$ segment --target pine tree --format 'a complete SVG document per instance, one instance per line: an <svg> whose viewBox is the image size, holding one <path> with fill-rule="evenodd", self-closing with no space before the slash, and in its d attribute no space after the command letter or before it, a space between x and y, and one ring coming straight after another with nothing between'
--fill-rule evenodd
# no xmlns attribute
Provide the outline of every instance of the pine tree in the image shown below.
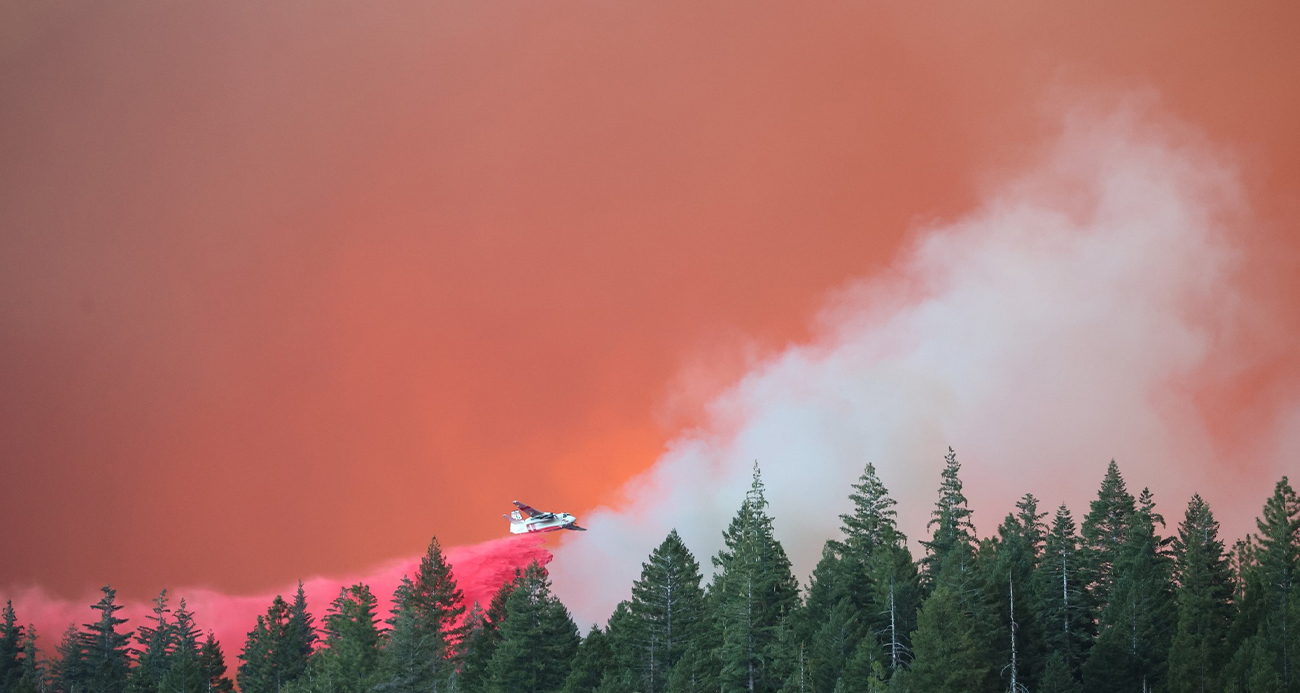
<svg viewBox="0 0 1300 693"><path fill-rule="evenodd" d="M910 660L910 635L914 629L920 594L919 578L904 536L897 526L895 503L877 475L874 465L868 464L850 496L854 512L841 515L843 540L829 542L810 589L806 607L801 610L801 618L816 626L801 625L803 642L811 642L817 628L826 623L831 611L839 600L847 598L856 620L858 637L875 635L886 654L886 670L891 673ZM831 648L832 653L840 651L840 646L848 648L843 657L832 657L831 673L836 676L856 647L856 641L844 641ZM828 677L818 673L818 681L825 682Z"/></svg>
<svg viewBox="0 0 1300 693"><path fill-rule="evenodd" d="M1017 504L1018 512L1007 516L999 527L997 540L987 545L990 552L979 560L984 601L992 618L989 633L997 659L1004 664L1000 673L1014 692L1033 687L1044 665L1044 639L1040 625L1030 606L1030 587L1040 556L1046 531L1042 523L1044 515L1037 511L1037 499L1027 493Z"/></svg>
<svg viewBox="0 0 1300 693"><path fill-rule="evenodd" d="M1098 498L1091 502L1089 514L1084 519L1082 528L1083 542L1091 599L1096 608L1103 609L1109 604L1113 580L1114 566L1122 549L1126 544L1129 527L1136 509L1135 498L1127 492L1126 486L1115 461L1111 459L1098 493Z"/></svg>
<svg viewBox="0 0 1300 693"><path fill-rule="evenodd" d="M419 567L410 589L410 607L416 618L416 631L433 643L437 650L435 655L440 659L453 659L463 634L457 627L464 612L463 595L456 582L450 565L445 558L438 540L433 537Z"/></svg>
<svg viewBox="0 0 1300 693"><path fill-rule="evenodd" d="M1045 651L1050 659L1053 654L1059 656L1061 663L1074 679L1081 677L1081 668L1093 639L1094 623L1091 617L1092 610L1088 604L1079 539L1074 521L1068 508L1063 503L1056 511L1050 531L1046 535L1041 559L1033 577L1033 611L1042 633Z"/></svg>
<svg viewBox="0 0 1300 693"><path fill-rule="evenodd" d="M1175 693L1205 693L1217 686L1219 673L1227 661L1227 637L1233 614L1231 601L1233 592L1232 572L1222 542L1218 537L1219 525L1205 501L1198 495L1193 495L1173 545L1176 562L1176 599L1178 615L1176 630L1170 650L1168 687Z"/></svg>
<svg viewBox="0 0 1300 693"><path fill-rule="evenodd" d="M921 607L917 630L913 637L915 657L907 682L915 690L930 693L972 693L985 690L990 668L984 650L976 640L975 621L963 606L958 595L946 581L939 584Z"/></svg>
<svg viewBox="0 0 1300 693"><path fill-rule="evenodd" d="M804 656L807 673L801 675L810 685L810 693L831 693L860 644L866 642L864 646L875 655L875 637L864 638L858 614L848 599L840 599L832 606L810 638L800 641L799 645L805 650Z"/></svg>
<svg viewBox="0 0 1300 693"><path fill-rule="evenodd" d="M430 631L424 619L425 613L416 604L418 599L413 593L413 583L404 577L393 597L394 607L388 623L390 627L383 648L383 656L377 690L398 693L434 692L447 690L454 670L444 658L446 647L441 630Z"/></svg>
<svg viewBox="0 0 1300 693"><path fill-rule="evenodd" d="M857 555L865 563L869 561L875 549L882 546L896 546L905 541L897 527L896 501L889 496L888 491L877 475L874 465L867 464L858 482L852 485L853 492L848 496L853 503L853 513L841 514L843 540L835 543L835 548L841 555Z"/></svg>
<svg viewBox="0 0 1300 693"><path fill-rule="evenodd" d="M165 673L157 689L165 693L207 693L207 687L210 681L205 674L198 640L199 632L194 622L192 613L188 610L185 600L181 598L171 629L173 633L174 644Z"/></svg>
<svg viewBox="0 0 1300 693"><path fill-rule="evenodd" d="M16 686L22 675L22 665L20 656L24 642L23 627L17 624L17 617L13 607L12 601L8 601L2 615L3 619L0 623L0 693L10 693Z"/></svg>
<svg viewBox="0 0 1300 693"><path fill-rule="evenodd" d="M234 688L233 684L227 676L227 667L222 649L210 631L200 649L199 660L206 684L204 689L205 693L232 693Z"/></svg>
<svg viewBox="0 0 1300 693"><path fill-rule="evenodd" d="M303 583L299 581L293 602L288 608L287 617L284 621L274 662L278 670L280 680L286 683L296 680L305 672L319 637L316 631L313 615L308 611ZM282 611L276 608L277 619Z"/></svg>
<svg viewBox="0 0 1300 693"><path fill-rule="evenodd" d="M78 693L87 690L88 678L86 663L86 649L85 642L75 624L70 624L65 631L57 648L58 658L51 673L52 688L59 693Z"/></svg>
<svg viewBox="0 0 1300 693"><path fill-rule="evenodd" d="M574 656L578 649L580 640L576 627L564 606L550 592L549 578L539 563L533 562L523 574L523 578L507 599L505 620L500 627L501 641L489 665L490 689L498 693L547 693L560 690L568 677Z"/></svg>
<svg viewBox="0 0 1300 693"><path fill-rule="evenodd" d="M593 626L591 632L583 640L574 659L573 667L562 689L563 693L594 693L601 684L605 672L614 668L614 659L606 636L598 627Z"/></svg>
<svg viewBox="0 0 1300 693"><path fill-rule="evenodd" d="M126 619L120 618L115 614L123 608L115 603L116 591L107 586L101 589L105 596L91 608L100 612L99 620L85 625L81 637L83 645L87 693L121 693L126 688L130 666L130 631L119 632L118 627L126 623Z"/></svg>
<svg viewBox="0 0 1300 693"><path fill-rule="evenodd" d="M312 657L308 670L303 678L310 682L308 689L314 693L352 693L367 689L371 686L379 664L381 635L377 613L377 601L366 584L356 584L341 589L339 596L332 601L324 621L325 638L322 649Z"/></svg>
<svg viewBox="0 0 1300 693"><path fill-rule="evenodd" d="M1155 522L1162 522L1148 491L1144 490L1141 505L1129 519L1125 543L1116 557L1112 572L1111 598L1101 612L1096 644L1084 668L1084 680L1089 689L1099 693L1127 691L1150 691L1162 686L1167 670L1167 658L1174 617L1170 561L1155 530Z"/></svg>
<svg viewBox="0 0 1300 693"><path fill-rule="evenodd" d="M522 571L516 569L513 579L502 584L491 600L486 611L476 601L464 622L461 652L461 668L457 679L459 688L466 693L483 693L489 689L489 665L501 640L500 627L505 618L508 598L523 580Z"/></svg>
<svg viewBox="0 0 1300 693"><path fill-rule="evenodd" d="M698 563L674 529L652 553L643 567L640 578L633 584L630 611L636 622L633 637L644 692L660 693L666 685L671 669L693 641L699 621L703 617L704 599Z"/></svg>
<svg viewBox="0 0 1300 693"><path fill-rule="evenodd" d="M928 586L932 589L942 580L942 571L950 567L963 573L970 570L976 549L976 534L967 500L963 493L963 486L959 476L960 465L951 446L945 458L945 466L941 474L939 497L927 528L933 528L932 540L921 542L927 548L927 555L922 561Z"/></svg>
<svg viewBox="0 0 1300 693"><path fill-rule="evenodd" d="M887 672L891 677L903 669L912 657L911 636L916 629L922 591L920 577L908 547L903 543L892 547L880 547L875 551L868 567L872 594L870 605L866 611L867 629L878 637L885 656L884 661Z"/></svg>
<svg viewBox="0 0 1300 693"><path fill-rule="evenodd" d="M173 624L168 620L171 610L167 605L167 590L164 589L154 601L154 607L150 616L145 617L150 624L142 625L135 634L136 640L140 647L135 650L136 664L131 671L128 688L131 693L156 693L171 664L171 660L176 642L176 634Z"/></svg>
<svg viewBox="0 0 1300 693"><path fill-rule="evenodd" d="M798 600L798 587L784 549L775 538L759 470L755 463L751 487L737 514L724 534L725 546L713 560L717 570L712 591L716 593L716 616L721 624L722 642L717 654L721 664L720 681L722 693L745 690L749 693L768 693L777 689L785 679L777 672L769 670L780 655L780 628Z"/></svg>
<svg viewBox="0 0 1300 693"><path fill-rule="evenodd" d="M1287 477L1282 477L1264 507L1262 517L1257 519L1257 546L1251 547L1253 565L1242 573L1245 593L1240 621L1255 624L1255 633L1241 641L1228 669L1229 678L1245 684L1248 690L1274 690L1290 693L1300 692L1300 673L1297 669L1297 658L1300 654L1300 597L1296 590L1297 572L1300 568L1300 502Z"/></svg>
<svg viewBox="0 0 1300 693"><path fill-rule="evenodd" d="M50 687L45 664L40 658L40 651L37 646L38 642L38 635L34 626L28 625L25 630L25 638L22 649L23 655L21 663L21 675L13 689L13 693L45 693Z"/></svg>

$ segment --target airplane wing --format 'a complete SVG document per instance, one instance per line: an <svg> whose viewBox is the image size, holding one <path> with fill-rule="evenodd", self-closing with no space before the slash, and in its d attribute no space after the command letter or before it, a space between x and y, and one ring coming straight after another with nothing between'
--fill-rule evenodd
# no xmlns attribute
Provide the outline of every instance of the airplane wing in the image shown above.
<svg viewBox="0 0 1300 693"><path fill-rule="evenodd" d="M586 528L581 527L573 523L569 523L571 524L565 526L566 530L567 529L578 531L587 531Z"/></svg>
<svg viewBox="0 0 1300 693"><path fill-rule="evenodd" d="M531 518L541 516L547 515L550 513L544 513L535 509L528 505L520 502L516 500L517 501L512 501L517 508Z"/></svg>

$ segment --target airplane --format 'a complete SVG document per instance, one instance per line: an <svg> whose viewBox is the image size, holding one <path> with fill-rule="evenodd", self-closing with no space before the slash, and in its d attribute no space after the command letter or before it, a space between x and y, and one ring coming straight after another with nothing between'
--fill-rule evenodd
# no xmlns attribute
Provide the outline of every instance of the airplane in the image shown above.
<svg viewBox="0 0 1300 693"><path fill-rule="evenodd" d="M510 520L510 530L512 534L522 534L563 530L586 531L586 529L577 525L575 516L567 513L542 512L516 500L512 501L517 509L508 514L503 516Z"/></svg>

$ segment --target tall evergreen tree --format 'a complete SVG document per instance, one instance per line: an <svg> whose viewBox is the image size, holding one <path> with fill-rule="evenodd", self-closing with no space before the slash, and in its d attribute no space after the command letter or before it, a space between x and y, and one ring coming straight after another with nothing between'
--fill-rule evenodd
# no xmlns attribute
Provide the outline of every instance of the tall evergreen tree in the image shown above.
<svg viewBox="0 0 1300 693"><path fill-rule="evenodd" d="M850 487L854 490L849 497L853 504L853 512L840 515L843 540L836 542L834 547L841 555L857 555L865 563L869 561L875 548L885 546L896 546L905 541L897 526L896 501L890 497L887 489L879 478L874 465L869 463L858 481Z"/></svg>
<svg viewBox="0 0 1300 693"><path fill-rule="evenodd" d="M45 663L40 659L40 651L37 646L38 642L38 635L34 626L28 625L25 630L25 639L23 645L23 655L21 663L21 676L13 689L13 693L46 693L50 687Z"/></svg>
<svg viewBox="0 0 1300 693"><path fill-rule="evenodd" d="M605 673L614 668L613 654L605 634L594 625L591 632L583 639L575 657L572 669L562 689L563 693L594 693L601 684Z"/></svg>
<svg viewBox="0 0 1300 693"><path fill-rule="evenodd" d="M119 627L127 622L116 614L123 608L116 603L116 591L106 585L102 590L104 596L92 608L101 614L96 621L85 625L81 637L83 644L85 673L87 677L85 693L121 693L126 688L130 666L130 630L118 632Z"/></svg>
<svg viewBox="0 0 1300 693"><path fill-rule="evenodd" d="M633 584L630 611L636 621L634 636L643 688L646 693L660 693L666 685L671 669L693 641L699 622L703 617L704 599L698 563L674 529L653 552L643 566L640 578Z"/></svg>
<svg viewBox="0 0 1300 693"><path fill-rule="evenodd" d="M0 619L0 693L10 693L17 685L22 676L22 668L21 655L24 642L23 627L17 623L17 618L12 601L8 601Z"/></svg>
<svg viewBox="0 0 1300 693"><path fill-rule="evenodd" d="M444 636L440 629L431 631L427 627L413 591L413 583L404 577L394 595L393 613L388 621L390 627L383 649L383 658L376 690L397 693L436 692L448 690L454 670L446 658Z"/></svg>
<svg viewBox="0 0 1300 693"><path fill-rule="evenodd" d="M874 465L868 464L850 496L854 512L841 516L843 540L830 543L841 558L838 563L822 569L826 577L817 579L809 594L808 619L823 624L835 601L827 601L824 607L816 607L814 590L823 582L832 585L828 590L835 600L847 598L852 606L859 628L859 637L869 636L874 647L877 636L886 654L886 669L891 672L904 665L910 654L910 635L914 629L920 594L920 582L905 536L897 527L896 504L877 475ZM850 652L856 648L856 642L845 642ZM833 576L839 576L838 582L830 582Z"/></svg>
<svg viewBox="0 0 1300 693"><path fill-rule="evenodd" d="M154 693L160 690L160 685L170 666L176 642L176 632L173 624L169 619L171 611L167 604L167 590L164 589L154 601L154 606L150 615L146 617L146 624L140 626L134 635L139 646L135 651L136 663L131 672L127 689L132 693Z"/></svg>
<svg viewBox="0 0 1300 693"><path fill-rule="evenodd" d="M1141 505L1129 519L1124 545L1117 555L1112 571L1111 598L1101 611L1096 644L1084 668L1084 679L1089 689L1102 693L1128 691L1152 691L1162 686L1168 669L1167 658L1174 617L1170 562L1155 528L1156 522L1162 522L1148 491L1144 490Z"/></svg>
<svg viewBox="0 0 1300 693"><path fill-rule="evenodd" d="M182 598L179 603L171 629L174 634L174 644L165 673L158 687L162 693L206 693L209 680L205 673L200 655L199 631L193 620L193 615Z"/></svg>
<svg viewBox="0 0 1300 693"><path fill-rule="evenodd" d="M941 581L943 571L950 568L964 573L970 570L977 547L976 534L967 500L963 492L963 486L959 476L960 466L954 450L950 447L942 470L939 497L927 528L933 528L932 539L921 543L928 549L923 562L927 584L932 588Z"/></svg>
<svg viewBox="0 0 1300 693"><path fill-rule="evenodd" d="M560 691L569 675L574 656L579 647L580 640L577 629L565 607L550 592L549 578L539 563L533 562L525 571L522 579L507 599L505 620L500 627L501 641L489 665L491 689L497 693L547 693Z"/></svg>
<svg viewBox="0 0 1300 693"><path fill-rule="evenodd" d="M1089 512L1083 521L1082 533L1091 599L1096 608L1103 609L1109 604L1113 580L1114 567L1127 540L1129 527L1136 509L1136 499L1129 493L1116 462L1111 459L1099 490L1097 499L1091 502Z"/></svg>
<svg viewBox="0 0 1300 693"><path fill-rule="evenodd" d="M873 554L871 562L868 566L871 590L871 604L865 613L868 639L874 632L884 653L884 666L891 677L905 666L912 658L911 637L916 628L922 593L920 577L904 538L899 545L879 547Z"/></svg>
<svg viewBox="0 0 1300 693"><path fill-rule="evenodd" d="M323 623L325 636L322 649L312 657L307 672L302 678L308 682L306 688L313 693L353 693L371 688L379 664L381 634L377 612L377 601L366 584L356 584L341 589L339 596L332 601Z"/></svg>
<svg viewBox="0 0 1300 693"><path fill-rule="evenodd" d="M462 592L458 587L450 565L446 559L438 540L435 536L431 540L410 588L410 608L416 619L415 628L422 638L427 638L436 648L435 656L441 659L453 659L463 634L459 629L459 624L465 611Z"/></svg>
<svg viewBox="0 0 1300 693"><path fill-rule="evenodd" d="M234 689L233 683L227 676L227 667L222 649L210 631L200 649L199 660L206 682L205 693L232 693Z"/></svg>
<svg viewBox="0 0 1300 693"><path fill-rule="evenodd" d="M238 657L244 662L238 668L237 679L241 693L279 693L287 685L301 676L300 656L295 647L291 645L290 626L290 606L281 596L277 595L265 614L258 617L254 628L248 635L243 652Z"/></svg>
<svg viewBox="0 0 1300 693"><path fill-rule="evenodd" d="M985 690L991 667L983 647L976 640L976 624L959 596L945 579L922 605L917 630L913 637L915 658L907 681L914 690L929 693L973 693Z"/></svg>
<svg viewBox="0 0 1300 693"><path fill-rule="evenodd" d="M1042 633L1045 651L1049 658L1058 654L1061 666L1076 680L1080 677L1082 664L1092 643L1095 624L1091 617L1092 611L1087 602L1083 562L1075 523L1068 508L1062 503L1055 513L1050 531L1046 535L1041 559L1033 577L1033 611ZM1052 685L1064 685L1058 681Z"/></svg>
<svg viewBox="0 0 1300 693"><path fill-rule="evenodd" d="M751 486L741 507L724 534L724 547L712 561L717 570L712 591L716 593L716 616L721 624L722 640L717 656L721 664L720 680L721 692L745 691L752 693L769 693L776 690L784 680L779 671L772 671L781 654L780 628L798 600L798 589L787 554L775 537L759 470L756 463Z"/></svg>
<svg viewBox="0 0 1300 693"><path fill-rule="evenodd" d="M292 604L288 606L287 617L283 622L283 629L278 639L280 643L274 661L281 680L287 683L293 681L302 676L306 669L319 637L316 631L314 617L308 610L303 583L299 581ZM277 619L282 610L276 608Z"/></svg>
<svg viewBox="0 0 1300 693"><path fill-rule="evenodd" d="M460 657L461 667L457 678L459 689L467 693L483 693L490 688L489 665L501 639L500 628L506 616L506 607L509 597L523 580L523 572L516 569L514 577L500 586L484 611L476 601L465 619Z"/></svg>
<svg viewBox="0 0 1300 693"><path fill-rule="evenodd" d="M57 648L58 657L51 673L51 686L58 693L79 693L87 690L86 646L75 624L70 624L65 631Z"/></svg>
<svg viewBox="0 0 1300 693"><path fill-rule="evenodd" d="M1194 495L1189 504L1174 543L1176 579L1177 627L1170 650L1168 687L1174 693L1206 693L1218 687L1219 673L1227 661L1227 637L1233 614L1232 604L1233 586L1231 568L1222 542L1218 537L1219 525L1206 502L1198 495Z"/></svg>
<svg viewBox="0 0 1300 693"><path fill-rule="evenodd" d="M1045 645L1042 630L1030 604L1031 586L1042 548L1046 531L1041 519L1046 515L1037 512L1037 499L1027 493L1017 504L1018 512L1007 516L999 527L997 540L990 544L991 556L981 557L981 585L992 621L987 625L991 627L992 650L997 653L996 660L1003 663L1000 674L1013 690L1033 688L1045 663Z"/></svg>
<svg viewBox="0 0 1300 693"><path fill-rule="evenodd" d="M1257 545L1251 549L1253 565L1243 572L1245 595L1240 620L1257 622L1254 634L1241 641L1229 669L1230 676L1250 690L1274 690L1290 693L1300 692L1300 673L1297 669L1297 658L1300 654L1300 596L1296 589L1297 572L1300 568L1300 499L1290 485L1287 477L1282 477L1257 520Z"/></svg>

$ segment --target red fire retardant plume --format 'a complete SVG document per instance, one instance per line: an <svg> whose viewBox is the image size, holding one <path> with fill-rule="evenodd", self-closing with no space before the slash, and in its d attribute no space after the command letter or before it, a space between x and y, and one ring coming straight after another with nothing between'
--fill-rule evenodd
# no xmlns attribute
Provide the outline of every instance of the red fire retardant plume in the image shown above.
<svg viewBox="0 0 1300 693"><path fill-rule="evenodd" d="M468 546L450 548L446 554L456 580L464 595L466 609L477 601L485 607L497 589L514 575L515 570L537 561L545 566L553 557L540 535L523 535L503 538ZM235 596L203 588L169 589L169 606L174 610L182 597L196 616L196 622L204 630L213 632L221 644L232 676L239 662L236 657L259 614L263 614L277 593L291 601L297 585L286 585L276 592L249 596ZM52 597L39 588L31 588L8 597L0 594L0 599L12 598L20 622L34 625L41 635L41 648L50 656L58 639L70 623L85 624L96 614L88 607L100 599L97 593L74 600ZM314 577L303 582L310 610L320 624L330 603L344 586L360 582L368 585L379 601L381 618L387 618L391 607L391 597L402 577L415 575L421 556L381 564L367 574L344 577ZM124 628L136 628L153 607L150 602L124 601L122 615L130 619Z"/></svg>

